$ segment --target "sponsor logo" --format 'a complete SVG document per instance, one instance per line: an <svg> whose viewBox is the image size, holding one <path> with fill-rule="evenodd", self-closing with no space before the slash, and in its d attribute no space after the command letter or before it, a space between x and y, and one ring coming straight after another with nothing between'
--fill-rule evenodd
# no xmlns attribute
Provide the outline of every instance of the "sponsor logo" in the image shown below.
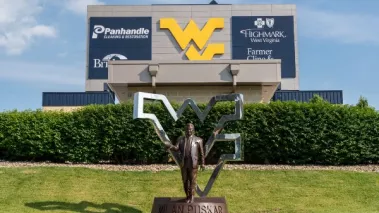
<svg viewBox="0 0 379 213"><path fill-rule="evenodd" d="M249 38L252 43L269 43L267 44L277 43L281 42L281 39L285 39L287 36L285 32L286 31L271 30L269 30L274 28L275 19L273 18L266 18L264 21L263 18L257 18L257 20L253 22L256 27L257 28L249 29L244 29L239 32L245 36L245 38ZM267 25L267 28L263 27Z"/></svg>
<svg viewBox="0 0 379 213"><path fill-rule="evenodd" d="M105 27L102 25L94 25L92 36L92 39L98 39L99 35L103 35L103 39L147 39L149 36L150 30L148 29L143 28L135 29L130 29L118 28L114 29Z"/></svg>
<svg viewBox="0 0 379 213"><path fill-rule="evenodd" d="M119 54L111 54L107 55L101 59L93 59L94 63L94 68L107 68L108 66L108 61L113 60L111 61L118 60L127 60L127 57L123 55Z"/></svg>
<svg viewBox="0 0 379 213"><path fill-rule="evenodd" d="M245 36L245 38L250 38L251 42L254 43L267 43L271 44L274 43L278 43L282 40L281 39L288 37L287 36L284 31L259 31L252 29L244 29L239 32Z"/></svg>
<svg viewBox="0 0 379 213"><path fill-rule="evenodd" d="M274 24L274 20L275 22L274 18L266 18L266 21L263 20L263 18L258 18L256 19L258 20L254 21L254 25L258 28L261 29L265 27L263 26L267 26L269 28L273 28Z"/></svg>
<svg viewBox="0 0 379 213"><path fill-rule="evenodd" d="M189 44L189 47L185 54L189 60L212 60L215 54L224 54L224 44L220 43L213 43L206 45L211 36L216 29L220 29L224 28L224 18L210 18L201 30L198 27L196 23L191 19L188 24L183 31L174 18L161 18L160 21L160 29L168 29L179 45L183 52ZM190 40L194 42L194 44L190 44ZM200 49L200 54L197 49L197 48Z"/></svg>
<svg viewBox="0 0 379 213"><path fill-rule="evenodd" d="M254 25L258 28L263 28L265 24L265 22L266 21L262 20L262 18L258 18L255 22L254 20Z"/></svg>
<svg viewBox="0 0 379 213"><path fill-rule="evenodd" d="M267 27L272 28L273 28L274 24L274 18L266 18L266 23Z"/></svg>
<svg viewBox="0 0 379 213"><path fill-rule="evenodd" d="M259 49L247 48L247 60L266 60L275 59L272 56L272 54L273 50L265 50Z"/></svg>

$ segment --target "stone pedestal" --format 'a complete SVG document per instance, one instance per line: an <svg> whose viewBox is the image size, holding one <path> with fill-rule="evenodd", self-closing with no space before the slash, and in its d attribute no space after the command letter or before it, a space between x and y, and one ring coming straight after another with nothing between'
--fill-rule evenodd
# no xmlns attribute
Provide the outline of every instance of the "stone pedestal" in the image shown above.
<svg viewBox="0 0 379 213"><path fill-rule="evenodd" d="M206 197L202 198L196 197L195 198L193 203L186 203L184 198L175 198L163 197L159 197L154 199L153 207L151 213L228 213L227 206L225 198L221 197Z"/></svg>

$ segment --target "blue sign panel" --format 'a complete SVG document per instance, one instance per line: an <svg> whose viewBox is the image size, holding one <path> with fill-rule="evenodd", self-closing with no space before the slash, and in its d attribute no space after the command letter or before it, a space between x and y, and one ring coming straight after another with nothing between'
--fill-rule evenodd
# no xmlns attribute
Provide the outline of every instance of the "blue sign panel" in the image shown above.
<svg viewBox="0 0 379 213"><path fill-rule="evenodd" d="M111 60L151 60L151 48L96 48L92 48L92 49L89 55L89 61L88 65L89 65L88 79L108 79L108 61Z"/></svg>
<svg viewBox="0 0 379 213"><path fill-rule="evenodd" d="M92 17L90 20L89 36L88 79L108 79L108 60L151 60L152 56L152 40L151 36L152 32L152 17Z"/></svg>
<svg viewBox="0 0 379 213"><path fill-rule="evenodd" d="M234 16L232 19L232 59L258 60L277 59L282 59L282 64L281 68L282 74L282 78L295 78L296 76L295 54L294 31L294 21L293 16Z"/></svg>
<svg viewBox="0 0 379 213"><path fill-rule="evenodd" d="M148 44L151 44L152 24L152 17L92 17L90 18L89 47L94 47L144 47Z"/></svg>

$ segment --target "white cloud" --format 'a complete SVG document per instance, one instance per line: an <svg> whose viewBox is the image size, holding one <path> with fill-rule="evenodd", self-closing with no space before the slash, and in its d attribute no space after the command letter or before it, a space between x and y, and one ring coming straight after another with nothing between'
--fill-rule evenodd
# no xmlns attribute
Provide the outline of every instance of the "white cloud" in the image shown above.
<svg viewBox="0 0 379 213"><path fill-rule="evenodd" d="M68 54L68 52L60 52L62 53L58 53L58 57L63 58L67 56Z"/></svg>
<svg viewBox="0 0 379 213"><path fill-rule="evenodd" d="M56 36L56 32L55 29L48 26L42 25L38 25L33 27L32 27L26 30L26 32L29 34L26 36L39 36L54 37Z"/></svg>
<svg viewBox="0 0 379 213"><path fill-rule="evenodd" d="M81 15L85 15L87 12L87 5L104 5L105 3L101 1L97 0L66 0L65 5L67 9L77 14Z"/></svg>
<svg viewBox="0 0 379 213"><path fill-rule="evenodd" d="M0 61L0 79L2 79L20 82L26 82L39 84L64 85L71 85L73 86L84 85L84 80L85 78L83 70L83 66L58 66L54 64L37 63L22 61Z"/></svg>
<svg viewBox="0 0 379 213"><path fill-rule="evenodd" d="M379 22L379 16L361 13L341 13L326 10L310 9L312 8L298 6L298 21L299 25L298 29L299 35L302 35L313 38L331 39L337 42L346 43L359 43L379 45L379 28L377 26Z"/></svg>
<svg viewBox="0 0 379 213"><path fill-rule="evenodd" d="M39 37L50 38L56 37L57 33L55 28L51 26L44 25L37 22L37 18L38 14L42 11L39 0L0 0L0 48L5 48L6 53L10 55L16 55L20 54L33 42L35 38Z"/></svg>

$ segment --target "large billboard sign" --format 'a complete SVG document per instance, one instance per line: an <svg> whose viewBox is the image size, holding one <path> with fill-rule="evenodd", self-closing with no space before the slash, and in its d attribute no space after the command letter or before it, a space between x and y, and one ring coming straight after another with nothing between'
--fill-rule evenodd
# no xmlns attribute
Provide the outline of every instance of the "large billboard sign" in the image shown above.
<svg viewBox="0 0 379 213"><path fill-rule="evenodd" d="M152 17L92 17L90 20L89 32L88 73L88 79L108 79L108 60L151 60L152 56Z"/></svg>
<svg viewBox="0 0 379 213"><path fill-rule="evenodd" d="M119 48L115 47L110 48L92 48L89 54L89 62L88 64L89 68L88 79L108 79L108 62L111 60L151 60L151 50L147 48L140 48L142 49L135 48L121 47Z"/></svg>
<svg viewBox="0 0 379 213"><path fill-rule="evenodd" d="M195 20L190 20L187 26L183 30L178 24L176 20L172 18L160 18L160 29L166 29L170 31L173 37L177 42L179 46L183 51L189 46L185 54L189 60L212 60L215 55L219 55L224 54L225 48L223 43L211 43L207 45L208 41L216 29L224 29L224 18L210 18L201 30L194 21ZM198 49L203 52L199 54ZM194 44L189 43L193 41Z"/></svg>
<svg viewBox="0 0 379 213"><path fill-rule="evenodd" d="M282 59L282 64L281 68L282 74L282 78L296 78L295 48L294 37L294 21L293 16L234 16L231 21L232 27L231 26L232 33L232 59L242 60L240 59L254 60Z"/></svg>

